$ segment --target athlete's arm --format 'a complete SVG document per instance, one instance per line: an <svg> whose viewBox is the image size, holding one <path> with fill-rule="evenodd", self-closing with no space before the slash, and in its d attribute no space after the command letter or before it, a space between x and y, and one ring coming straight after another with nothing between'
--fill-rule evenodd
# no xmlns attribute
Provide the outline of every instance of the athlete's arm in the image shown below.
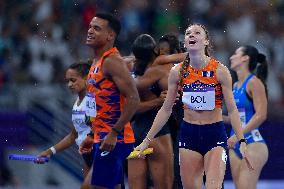
<svg viewBox="0 0 284 189"><path fill-rule="evenodd" d="M120 118L118 120L115 125L115 126L118 130L122 130L126 124L130 121L136 111L139 101L139 97L138 92L133 79L130 74L125 62L124 63L123 59L117 56L111 56L106 58L104 63L103 66L103 72L106 77L110 79L115 83L119 90L121 94L121 95L125 97L126 101L121 112Z"/></svg>
<svg viewBox="0 0 284 189"><path fill-rule="evenodd" d="M243 128L243 132L244 134L251 131L252 130L257 128L266 120L267 116L267 99L264 85L263 84L257 77L253 77L248 83L247 86L247 90L249 94L253 100L253 104L255 111L255 113L247 124L245 128Z"/></svg>
<svg viewBox="0 0 284 189"><path fill-rule="evenodd" d="M70 147L71 146L75 143L75 139L79 136L78 135L73 125L72 128L72 129L69 134L64 137L63 139L53 146L55 148L56 152L59 152L64 150ZM42 152L37 156L42 157L49 157L54 154L53 153L50 149L46 149L46 150ZM36 163L42 163L44 162L36 161Z"/></svg>
<svg viewBox="0 0 284 189"><path fill-rule="evenodd" d="M162 72L157 67L151 68L151 67L147 69L143 75L136 78L135 79L136 86L138 90L138 91L142 91L147 90L155 83L160 80Z"/></svg>
<svg viewBox="0 0 284 189"><path fill-rule="evenodd" d="M134 63L135 61L135 56L130 56L132 55L128 56L124 56L122 57L124 61L125 63L126 61L127 66L129 71L132 72Z"/></svg>
<svg viewBox="0 0 284 189"><path fill-rule="evenodd" d="M232 79L228 69L224 65L220 64L219 63L217 70L217 78L220 83L222 87L222 91L226 106L228 111L228 115L230 118L232 126L236 134L237 139L239 140L244 138L243 132L242 131L240 118L238 110L236 106L232 91Z"/></svg>
<svg viewBox="0 0 284 189"><path fill-rule="evenodd" d="M174 67L170 72L168 80L168 90L166 98L161 108L158 112L155 118L151 128L146 137L140 145L135 148L136 150L140 150L140 152L138 156L141 156L143 151L148 147L150 142L154 137L161 129L165 124L169 118L171 114L172 110L172 108L176 99L178 89L178 85L177 85L179 77L179 72L178 68Z"/></svg>
<svg viewBox="0 0 284 189"><path fill-rule="evenodd" d="M178 69L179 68L173 68L170 72L168 80L168 90L165 101L164 102L161 108L158 112L155 118L152 126L150 130L147 135L147 138L151 139L155 138L154 137L161 129L166 123L170 116L172 111L172 108L176 100L177 93L178 89L178 85L177 85L179 77L178 79L179 74Z"/></svg>
<svg viewBox="0 0 284 189"><path fill-rule="evenodd" d="M185 58L187 53L179 53L177 54L165 55L161 55L157 57L152 65L152 66L159 65L167 64L175 62L180 62L184 61Z"/></svg>
<svg viewBox="0 0 284 189"><path fill-rule="evenodd" d="M152 109L155 108L161 107L165 99L167 92L168 91L162 91L162 92L159 97L149 100L145 101L142 101L140 102L137 110L136 113L142 113Z"/></svg>

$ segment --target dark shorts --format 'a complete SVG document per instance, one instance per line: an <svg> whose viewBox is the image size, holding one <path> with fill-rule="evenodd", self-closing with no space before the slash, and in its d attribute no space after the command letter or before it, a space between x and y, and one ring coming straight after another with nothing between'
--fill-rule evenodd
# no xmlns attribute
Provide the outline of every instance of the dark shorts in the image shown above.
<svg viewBox="0 0 284 189"><path fill-rule="evenodd" d="M191 124L184 121L183 122L181 126L179 145L179 148L183 148L198 152L199 153L203 156L208 152L215 147L220 146L227 150L227 138L225 130L224 123L222 122L217 122L212 124L200 125Z"/></svg>
<svg viewBox="0 0 284 189"><path fill-rule="evenodd" d="M157 110L151 110L144 113L140 113L135 115L134 121L132 122L132 126L134 133L135 138L135 142L134 146L137 146L142 143L146 136L149 131L150 130L154 120L157 113ZM169 123L166 123L163 127L157 134L155 137L157 137L165 135L170 133L170 128Z"/></svg>
<svg viewBox="0 0 284 189"><path fill-rule="evenodd" d="M101 143L95 143L93 146L94 153L93 170L91 184L94 185L108 188L109 189L114 189L116 185L121 184L123 181L123 177L124 173L123 168L123 164L128 155L132 152L133 148L134 148L133 143L128 144L122 143L117 143L113 151L109 152L99 150L100 144Z"/></svg>

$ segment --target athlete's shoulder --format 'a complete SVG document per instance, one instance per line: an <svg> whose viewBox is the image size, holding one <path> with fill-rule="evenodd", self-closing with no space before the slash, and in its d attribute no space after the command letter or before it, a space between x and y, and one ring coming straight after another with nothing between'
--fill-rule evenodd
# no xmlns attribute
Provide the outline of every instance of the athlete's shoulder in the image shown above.
<svg viewBox="0 0 284 189"><path fill-rule="evenodd" d="M218 63L216 71L216 76L217 80L221 83L229 81L231 82L232 79L231 76L229 69L227 68L228 67L218 61Z"/></svg>
<svg viewBox="0 0 284 189"><path fill-rule="evenodd" d="M254 87L252 86L258 87L263 86L263 84L261 80L256 76L255 75L248 81L247 86L250 87Z"/></svg>
<svg viewBox="0 0 284 189"><path fill-rule="evenodd" d="M216 61L217 67L217 72L225 73L229 73L229 71L228 67L219 61L214 59Z"/></svg>
<svg viewBox="0 0 284 189"><path fill-rule="evenodd" d="M115 54L111 54L104 59L104 63L115 62L116 64L116 62L120 63L124 63L123 57L118 53L113 53Z"/></svg>

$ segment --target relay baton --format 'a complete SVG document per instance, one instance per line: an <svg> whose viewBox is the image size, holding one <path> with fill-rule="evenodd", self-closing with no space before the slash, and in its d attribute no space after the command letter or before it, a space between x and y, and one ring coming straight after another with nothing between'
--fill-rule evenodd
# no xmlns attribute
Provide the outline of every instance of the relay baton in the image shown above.
<svg viewBox="0 0 284 189"><path fill-rule="evenodd" d="M136 150L132 151L128 157L127 158L127 159L136 158L139 156L137 155L141 152L139 150ZM143 155L146 155L154 153L153 152L153 148L148 148L143 151Z"/></svg>
<svg viewBox="0 0 284 189"><path fill-rule="evenodd" d="M34 155L30 155L16 154L10 154L9 156L9 160L14 160L29 161L35 161L39 160L41 161L48 162L49 160L49 158L47 157L38 157Z"/></svg>

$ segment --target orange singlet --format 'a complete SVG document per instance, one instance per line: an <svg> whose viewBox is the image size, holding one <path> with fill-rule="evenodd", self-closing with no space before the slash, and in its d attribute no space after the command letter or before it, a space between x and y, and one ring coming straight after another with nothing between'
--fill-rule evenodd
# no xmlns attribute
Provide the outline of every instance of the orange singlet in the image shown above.
<svg viewBox="0 0 284 189"><path fill-rule="evenodd" d="M111 48L103 54L103 55L96 63L92 65L89 72L87 82L87 93L91 93L95 97L96 107L96 115L92 122L92 127L94 134L94 142L99 143L103 138L111 129L116 123L120 117L123 106L125 102L125 98L121 95L119 90L114 82L109 80L103 76L102 70L102 66L104 62L104 59L112 54L117 54L120 52L115 48ZM117 136L118 142L131 143L135 142L133 131L129 122L125 126L121 133Z"/></svg>
<svg viewBox="0 0 284 189"><path fill-rule="evenodd" d="M189 65L188 68L183 77L183 95L182 100L184 104L184 108L189 108L193 110L212 110L216 108L222 108L222 101L223 97L222 92L222 88L216 77L216 73L217 67L219 62L216 60L211 58L208 63L207 66L201 69L195 69Z"/></svg>

